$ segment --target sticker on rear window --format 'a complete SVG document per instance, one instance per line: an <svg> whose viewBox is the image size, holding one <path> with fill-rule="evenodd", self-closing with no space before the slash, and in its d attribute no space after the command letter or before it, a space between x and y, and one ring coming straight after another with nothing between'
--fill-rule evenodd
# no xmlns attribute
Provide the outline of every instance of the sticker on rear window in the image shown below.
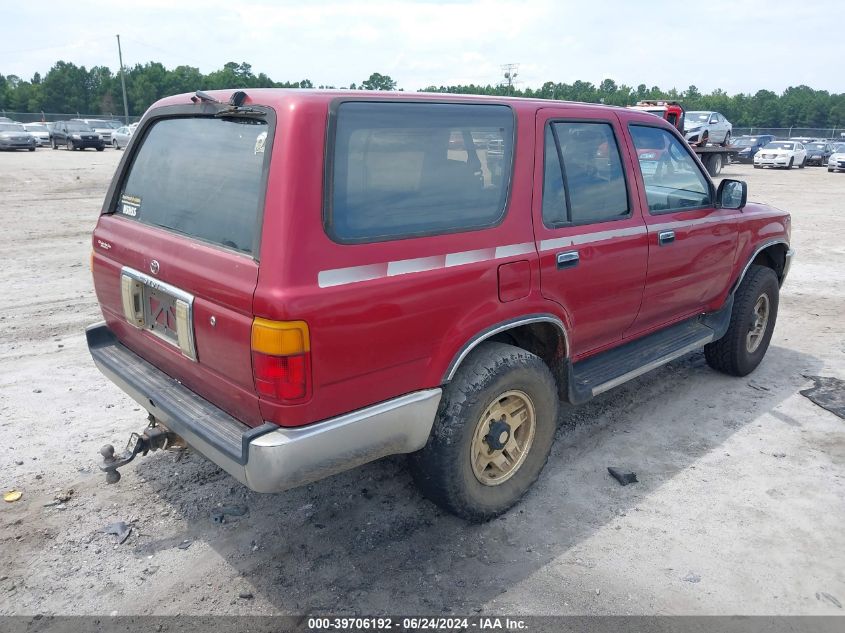
<svg viewBox="0 0 845 633"><path fill-rule="evenodd" d="M266 131L259 133L256 139L254 149L254 154L264 153L267 135Z"/></svg>
<svg viewBox="0 0 845 633"><path fill-rule="evenodd" d="M119 212L130 217L137 217L140 210L141 201L140 197L125 194L121 196Z"/></svg>

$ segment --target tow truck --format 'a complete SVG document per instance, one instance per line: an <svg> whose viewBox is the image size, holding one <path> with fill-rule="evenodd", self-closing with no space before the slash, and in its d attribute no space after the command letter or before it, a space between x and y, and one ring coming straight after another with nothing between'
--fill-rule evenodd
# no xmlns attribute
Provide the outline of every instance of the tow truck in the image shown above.
<svg viewBox="0 0 845 633"><path fill-rule="evenodd" d="M648 112L666 120L684 135L684 124L685 110L679 102L667 100L641 100L629 108ZM723 165L731 163L731 158L737 156L738 151L734 148L709 145L705 142L698 144L690 144L691 149L695 152L711 176L716 176L720 173Z"/></svg>

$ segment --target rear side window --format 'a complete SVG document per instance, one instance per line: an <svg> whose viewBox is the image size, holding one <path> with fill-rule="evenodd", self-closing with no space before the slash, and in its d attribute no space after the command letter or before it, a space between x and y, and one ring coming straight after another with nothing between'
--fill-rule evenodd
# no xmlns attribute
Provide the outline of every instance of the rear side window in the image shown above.
<svg viewBox="0 0 845 633"><path fill-rule="evenodd" d="M580 122L556 122L546 127L545 150L543 210L543 219L545 226L554 227L569 224L585 224L620 219L629 216L628 198L622 163L612 128L608 123Z"/></svg>
<svg viewBox="0 0 845 633"><path fill-rule="evenodd" d="M141 146L134 157L116 203L115 213L132 220L170 230L201 240L249 254L255 251L260 221L260 210L265 180L265 144L269 128L265 121L252 119L227 119L204 117L183 117L156 121L145 135Z"/></svg>
<svg viewBox="0 0 845 633"><path fill-rule="evenodd" d="M344 243L371 242L484 228L498 223L504 215L510 181L514 138L514 119L510 108L499 105L348 102L340 105L337 112L333 149L329 157L325 220L328 233L335 240Z"/></svg>

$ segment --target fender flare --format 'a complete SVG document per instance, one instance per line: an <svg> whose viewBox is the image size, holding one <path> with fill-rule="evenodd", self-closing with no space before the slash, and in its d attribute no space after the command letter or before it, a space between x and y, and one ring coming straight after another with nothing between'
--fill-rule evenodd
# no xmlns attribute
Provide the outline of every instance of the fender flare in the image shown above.
<svg viewBox="0 0 845 633"><path fill-rule="evenodd" d="M772 246L779 244L784 245L789 252L789 243L783 238L779 238L777 239L769 240L754 250L750 257L748 259L740 274L734 283L730 287L729 295L733 294L739 286L755 258L763 251Z"/></svg>
<svg viewBox="0 0 845 633"><path fill-rule="evenodd" d="M457 352L450 363L443 377L443 384L450 382L463 361L472 350L484 341L495 335L520 326L535 323L550 323L556 326L562 334L568 356L570 348L569 336L562 320L558 317L549 313L538 313L518 317L504 321L486 328L469 339Z"/></svg>

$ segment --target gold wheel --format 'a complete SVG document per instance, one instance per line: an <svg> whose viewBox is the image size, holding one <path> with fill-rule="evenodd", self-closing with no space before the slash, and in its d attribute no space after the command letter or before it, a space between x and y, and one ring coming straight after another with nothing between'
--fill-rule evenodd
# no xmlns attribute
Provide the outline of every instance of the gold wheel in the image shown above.
<svg viewBox="0 0 845 633"><path fill-rule="evenodd" d="M511 390L501 394L490 404L478 421L473 437L470 456L473 472L477 480L484 485L491 486L499 485L511 478L523 464L533 443L536 427L536 414L534 404L526 393L516 390Z"/></svg>
<svg viewBox="0 0 845 633"><path fill-rule="evenodd" d="M753 311L753 320L750 328L746 336L746 348L749 353L754 353L759 347L765 334L769 318L770 310L769 300L767 294L761 294L756 301Z"/></svg>

